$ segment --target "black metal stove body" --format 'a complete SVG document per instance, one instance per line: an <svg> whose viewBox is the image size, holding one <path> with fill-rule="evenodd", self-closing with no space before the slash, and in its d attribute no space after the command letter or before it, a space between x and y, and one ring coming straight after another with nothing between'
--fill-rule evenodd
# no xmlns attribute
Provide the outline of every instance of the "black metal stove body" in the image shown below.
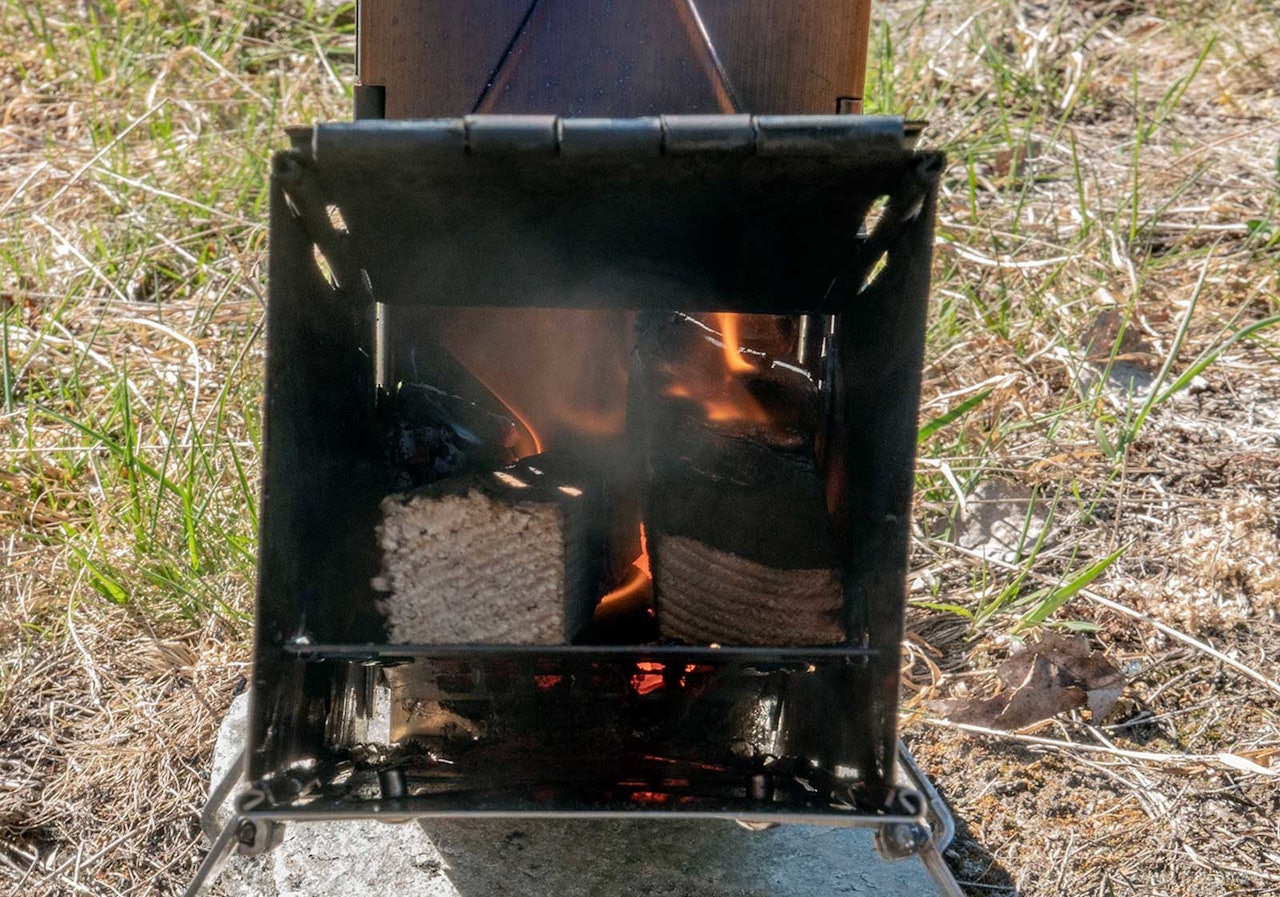
<svg viewBox="0 0 1280 897"><path fill-rule="evenodd" d="M896 717L917 406L940 155L914 151L896 118L685 116L615 120L475 116L461 119L321 125L294 135L294 147L273 159L267 348L267 396L258 614L247 769L252 798L240 808L249 821L374 816L577 814L694 816L857 825L919 820L925 807L897 770ZM548 646L389 643L376 578L379 501L398 487L385 444L389 397L404 387L410 362L431 356L437 323L461 308L583 308L636 320L713 312L786 315L818 325L821 350L810 350L824 413L819 458L843 595L844 642L823 647L687 645L639 635ZM448 724L413 728L401 712L418 705L448 714ZM401 719L379 735L379 693ZM873 204L882 211L868 233L862 225Z"/></svg>

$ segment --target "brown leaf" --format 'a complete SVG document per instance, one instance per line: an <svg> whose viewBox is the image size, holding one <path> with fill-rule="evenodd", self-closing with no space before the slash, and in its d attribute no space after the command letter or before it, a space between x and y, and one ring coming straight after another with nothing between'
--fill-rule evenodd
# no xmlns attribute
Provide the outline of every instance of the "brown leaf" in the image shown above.
<svg viewBox="0 0 1280 897"><path fill-rule="evenodd" d="M1114 706L1124 687L1123 675L1099 652L1092 650L1084 635L1064 636L1051 631L1046 631L1024 651L1009 658L996 671L1007 690L993 697L983 699L934 701L929 707L955 722L1009 730L1023 728L1069 710L1088 707L1095 721L1102 719Z"/></svg>
<svg viewBox="0 0 1280 897"><path fill-rule="evenodd" d="M1087 694L1087 704L1095 721L1099 721L1111 711L1123 691L1125 684L1124 677L1102 652L1091 649L1087 637L1079 634L1069 636L1050 631L1043 632L1035 645L1029 650L1050 661L1058 667L1070 683L1083 688Z"/></svg>
<svg viewBox="0 0 1280 897"><path fill-rule="evenodd" d="M1086 700L1086 693L1078 686L1064 683L1059 669L1045 657L1033 657L1027 676L1010 695L1007 706L993 722L994 727L1004 729L1019 729L1050 718L1064 711L1083 706Z"/></svg>

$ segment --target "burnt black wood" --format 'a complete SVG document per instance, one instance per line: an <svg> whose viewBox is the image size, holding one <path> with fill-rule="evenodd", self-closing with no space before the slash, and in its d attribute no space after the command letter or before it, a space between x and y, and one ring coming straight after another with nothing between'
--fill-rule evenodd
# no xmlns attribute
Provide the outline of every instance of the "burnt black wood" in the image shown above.
<svg viewBox="0 0 1280 897"><path fill-rule="evenodd" d="M730 396L768 415L768 425L748 420L712 421L698 398L669 396L673 383L702 381L712 398L724 373L720 349L704 339L702 331L680 314L652 313L638 317L633 384L644 412L629 424L637 442L644 446L647 501L645 519L650 534L682 536L762 565L780 569L836 569L838 561L815 449L822 400L813 384L795 371L763 369L756 373L736 376Z"/></svg>

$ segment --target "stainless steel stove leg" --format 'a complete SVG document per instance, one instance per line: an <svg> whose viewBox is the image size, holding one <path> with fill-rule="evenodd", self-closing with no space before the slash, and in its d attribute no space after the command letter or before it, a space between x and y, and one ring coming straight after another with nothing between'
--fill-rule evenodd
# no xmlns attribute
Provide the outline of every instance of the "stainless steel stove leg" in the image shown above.
<svg viewBox="0 0 1280 897"><path fill-rule="evenodd" d="M237 816L232 816L213 841L210 851L199 868L196 874L184 892L182 897L198 897L216 881L237 845L239 832L243 820Z"/></svg>
<svg viewBox="0 0 1280 897"><path fill-rule="evenodd" d="M878 829L874 843L880 856L890 860L917 856L937 886L942 897L965 897L946 863L942 853L951 842L955 833L954 821L949 809L933 785L920 769L905 746L899 741L899 757L902 771L912 787L916 788L924 798L927 822L894 824Z"/></svg>
<svg viewBox="0 0 1280 897"><path fill-rule="evenodd" d="M201 812L200 819L201 830L211 844L210 851L184 893L184 897L196 897L215 882L237 844L239 831L243 820L238 814L233 814L222 827L218 826L217 813L244 778L244 751L240 752L212 791Z"/></svg>
<svg viewBox="0 0 1280 897"><path fill-rule="evenodd" d="M938 887L940 894L944 897L965 897L964 893L955 879L946 863L941 850L936 843L931 842L923 847L919 852L919 856L930 876Z"/></svg>
<svg viewBox="0 0 1280 897"><path fill-rule="evenodd" d="M210 842L215 842L225 830L217 823L217 812L227 800L238 785L243 781L245 756L243 749L237 756L211 793L201 811L200 820L201 829Z"/></svg>
<svg viewBox="0 0 1280 897"><path fill-rule="evenodd" d="M249 789L234 799L235 809L224 825L218 826L218 812L244 780L244 755L242 751L211 793L201 812L200 821L201 829L211 843L210 850L182 897L197 897L213 885L233 853L249 856L260 855L280 843L283 833L283 824L246 819L241 813L261 803L263 796L260 791Z"/></svg>

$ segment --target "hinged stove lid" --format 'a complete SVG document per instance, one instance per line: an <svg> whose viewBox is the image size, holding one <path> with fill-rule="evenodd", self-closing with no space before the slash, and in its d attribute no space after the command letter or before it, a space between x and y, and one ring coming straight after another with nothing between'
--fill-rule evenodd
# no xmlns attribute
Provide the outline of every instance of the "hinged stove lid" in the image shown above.
<svg viewBox="0 0 1280 897"><path fill-rule="evenodd" d="M914 216L940 165L940 155L912 151L913 136L899 118L846 116L723 116L573 119L538 116L473 116L457 119L324 124L292 132L294 148L275 157L275 174L343 286L355 286L354 294L393 305L437 305L710 309L777 312L837 310L853 296L895 226ZM891 198L881 234L860 245L857 236L867 210L881 197Z"/></svg>

